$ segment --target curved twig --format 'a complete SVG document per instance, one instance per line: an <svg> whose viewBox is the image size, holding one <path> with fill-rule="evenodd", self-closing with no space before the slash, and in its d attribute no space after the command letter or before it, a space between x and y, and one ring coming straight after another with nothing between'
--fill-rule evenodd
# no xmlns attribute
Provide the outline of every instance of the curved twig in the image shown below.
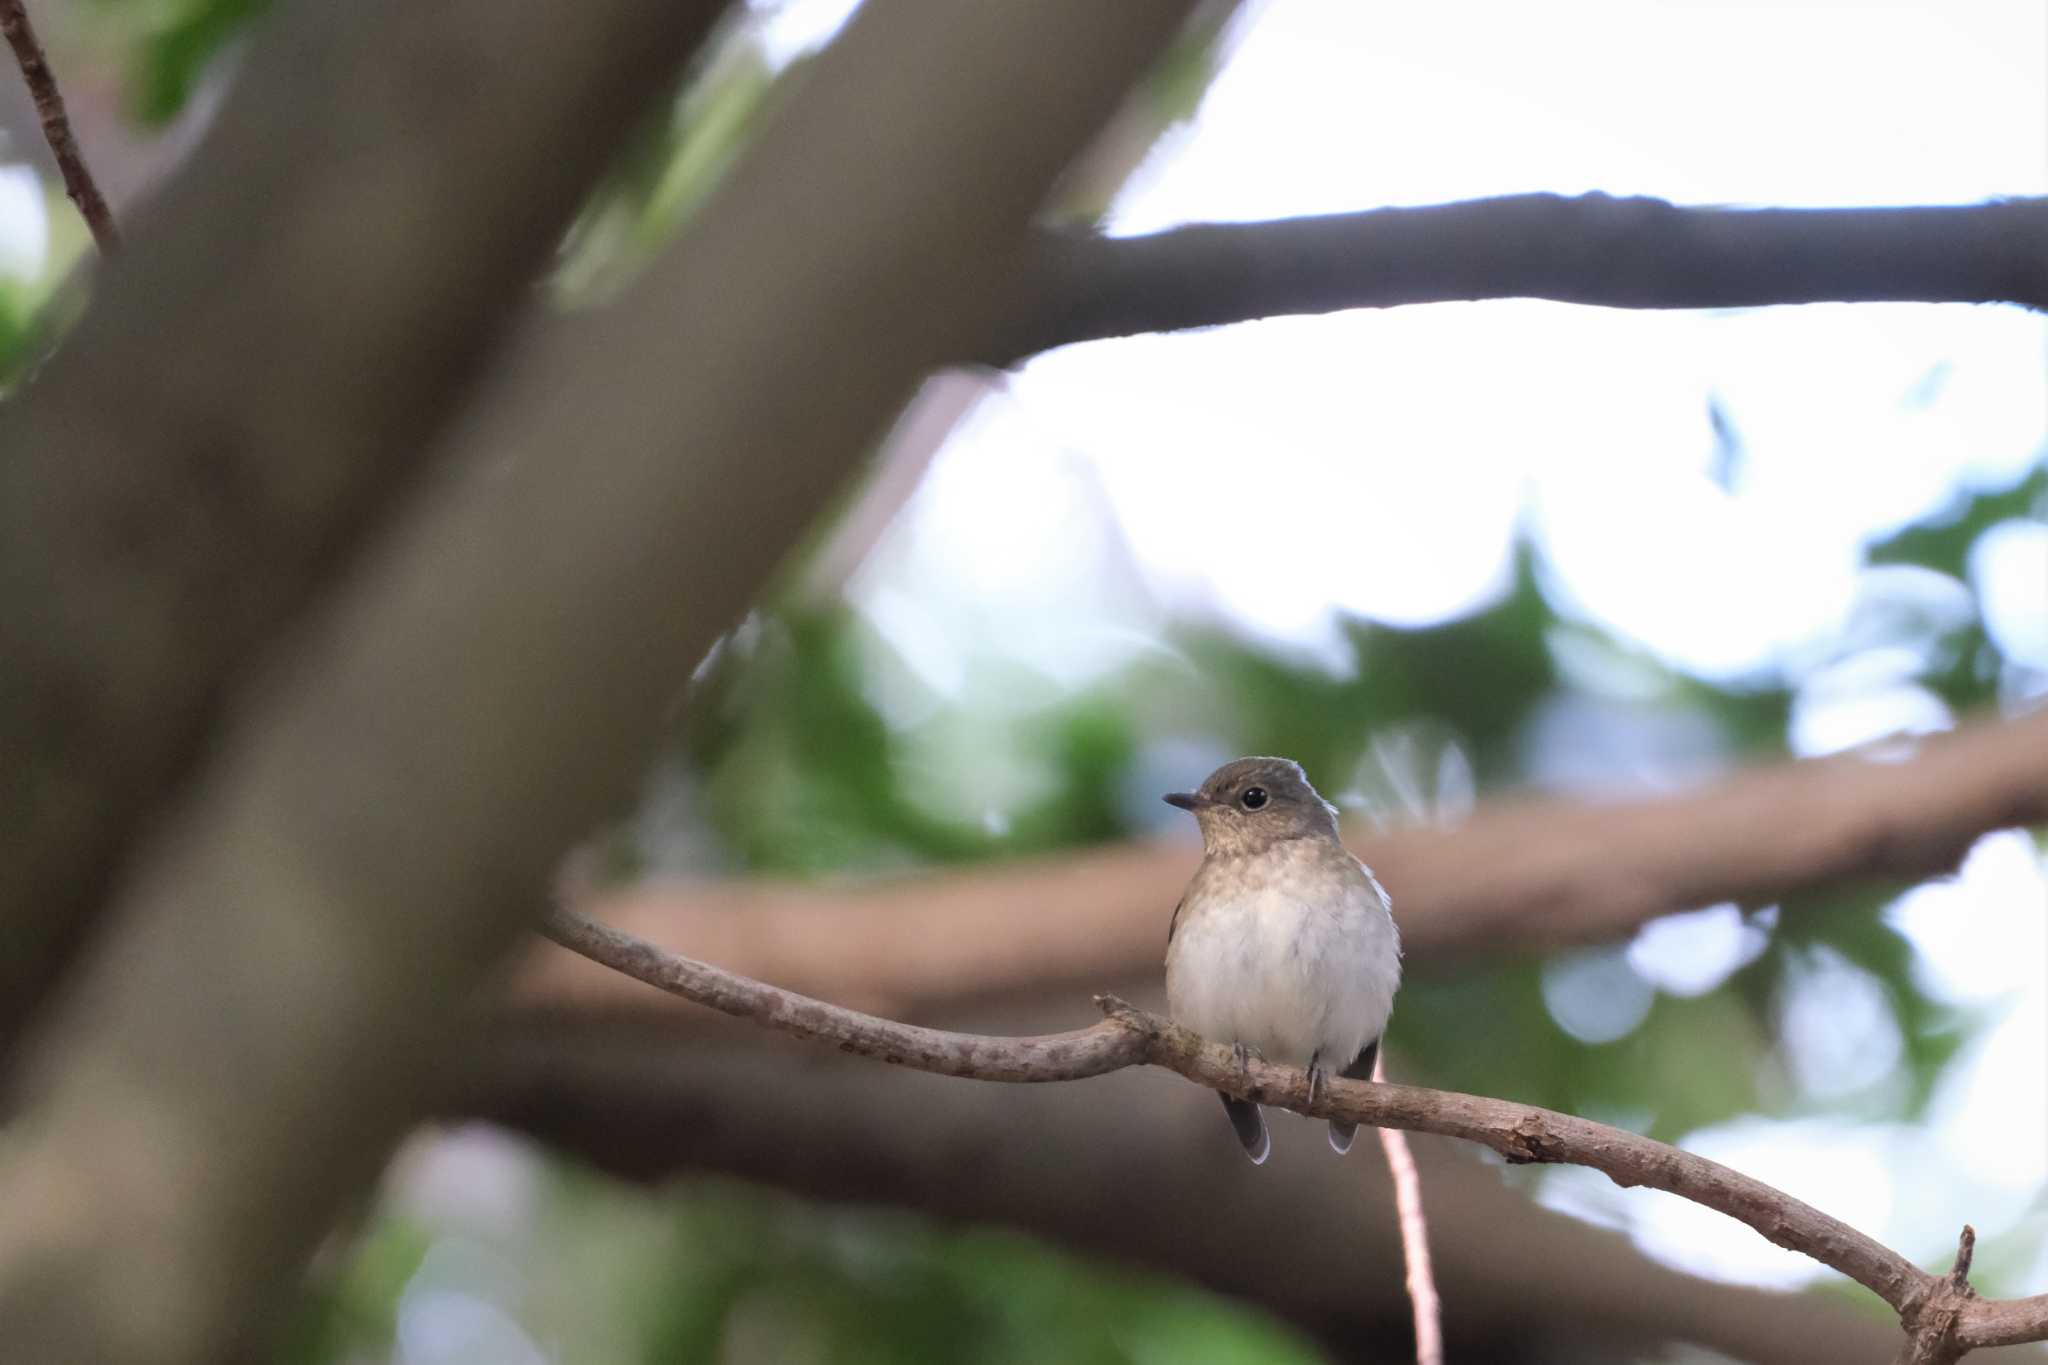
<svg viewBox="0 0 2048 1365"><path fill-rule="evenodd" d="M1620 1185L1662 1189L1743 1222L1776 1244L1802 1253L1869 1288L1897 1311L1908 1332L1919 1333L1939 1314L1943 1338L1960 1350L2048 1339L2048 1294L2007 1301L1979 1300L1950 1276L1933 1276L1856 1229L1762 1182L1694 1154L1590 1120L1513 1102L1403 1085L1335 1080L1312 1100L1304 1071L1254 1060L1241 1067L1229 1049L1109 995L1096 997L1106 1019L1092 1027L1054 1035L1005 1037L957 1033L898 1023L788 992L667 951L558 906L541 925L544 933L561 946L659 989L792 1035L832 1043L839 1050L938 1074L1005 1082L1049 1082L1085 1078L1136 1065L1160 1066L1213 1089L1307 1115L1459 1138L1489 1147L1512 1163L1566 1163L1599 1169Z"/></svg>
<svg viewBox="0 0 2048 1365"><path fill-rule="evenodd" d="M119 236L111 212L87 166L73 134L62 95L26 12L24 0L0 0L0 31L14 51L35 106L44 135L60 171L66 188L102 252L110 254L119 247Z"/></svg>

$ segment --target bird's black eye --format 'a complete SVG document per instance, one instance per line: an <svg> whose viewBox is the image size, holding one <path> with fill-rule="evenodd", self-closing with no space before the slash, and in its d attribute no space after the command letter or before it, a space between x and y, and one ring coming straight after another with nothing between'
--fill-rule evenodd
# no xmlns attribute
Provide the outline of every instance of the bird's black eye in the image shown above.
<svg viewBox="0 0 2048 1365"><path fill-rule="evenodd" d="M1245 790L1240 799L1240 803L1245 810L1255 811L1265 806L1268 801L1268 794L1263 787L1253 786Z"/></svg>

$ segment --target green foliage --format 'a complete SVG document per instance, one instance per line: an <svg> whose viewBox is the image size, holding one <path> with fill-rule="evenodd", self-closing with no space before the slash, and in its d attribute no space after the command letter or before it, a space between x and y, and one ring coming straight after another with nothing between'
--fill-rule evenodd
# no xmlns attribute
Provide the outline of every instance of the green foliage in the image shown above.
<svg viewBox="0 0 2048 1365"><path fill-rule="evenodd" d="M161 127L181 112L214 59L270 8L271 0L99 0L103 9L136 26L128 72L129 100L132 115L145 124Z"/></svg>
<svg viewBox="0 0 2048 1365"><path fill-rule="evenodd" d="M1868 553L1872 564L1917 566L1967 583L1970 550L1985 531L2006 520L2048 514L2048 461L2007 488L1984 490L1959 500L1943 514L1909 526L1872 546ZM1946 702L1960 711L1989 705L1997 696L2000 656L1979 615L1951 634L1924 680Z"/></svg>
<svg viewBox="0 0 2048 1365"><path fill-rule="evenodd" d="M1227 56L1224 43L1235 11L1230 6L1212 5L1199 9L1193 21L1175 38L1139 90L1137 97L1151 104L1162 127L1192 120Z"/></svg>
<svg viewBox="0 0 2048 1365"><path fill-rule="evenodd" d="M795 610L768 619L724 647L698 682L685 731L684 748L709 773L709 818L743 862L758 870L801 874L893 866L907 861L945 863L1048 850L1117 837L1126 830L1114 804L1114 787L1134 752L1129 716L1105 697L1083 698L1028 713L1017 720L1016 747L1041 756L1059 777L1041 796L1008 811L999 833L975 811L932 801L917 779L917 767L867 695L867 672L888 649L844 608Z"/></svg>
<svg viewBox="0 0 2048 1365"><path fill-rule="evenodd" d="M1520 551L1512 590L1484 611L1425 630L1401 630L1355 619L1344 625L1355 663L1348 675L1338 677L1259 650L1219 630L1198 630L1181 636L1181 647L1217 693L1220 712L1239 750L1292 756L1316 773L1348 773L1357 766L1375 729L1425 719L1441 723L1469 747L1482 776L1508 778L1514 771L1511 741L1530 710L1555 684L1555 669L1544 636L1555 619L1537 587L1530 553Z"/></svg>
<svg viewBox="0 0 2048 1365"><path fill-rule="evenodd" d="M1764 1018L1738 998L1722 991L1689 998L1659 994L1641 1023L1614 1043L1585 1043L1557 1027L1542 994L1540 962L1518 961L1465 971L1449 978L1423 977L1405 984L1390 1037L1407 1079L1528 1102L1604 1119L1667 1142L1735 1114L1762 1109L1757 1062L1769 1043Z"/></svg>
<svg viewBox="0 0 2048 1365"><path fill-rule="evenodd" d="M1726 760L1782 755L1798 675L1726 685L1680 675L1586 622L1566 618L1545 592L1535 552L1521 548L1509 587L1492 605L1428 629L1401 630L1358 619L1343 626L1349 668L1291 658L1212 626L1175 630L1170 649L1083 691L1065 694L1042 679L973 674L960 697L928 698L914 720L892 722L872 699L877 676L910 672L856 614L837 610L769 615L752 631L753 645L724 650L694 698L687 754L715 792L710 814L742 863L791 873L949 862L1039 851L1141 833L1127 789L1138 757L1157 737L1203 733L1218 752L1281 752L1300 758L1335 791L1362 765L1377 734L1415 726L1464 752L1483 789L1527 782L1524 734L1536 709L1585 682L1558 660L1594 651L1668 712L1704 717ZM1692 998L1652 991L1643 1020L1615 1042L1585 1043L1560 1027L1543 995L1543 961L1464 964L1456 977L1412 979L1397 1012L1398 1051L1416 1079L1588 1113L1617 1115L1665 1139L1744 1113L1854 1112L1875 1119L1917 1115L1965 1035L1964 1022L1915 981L1910 944L1878 913L1899 887L1849 887L1778 908L1749 905L1750 923L1771 928L1760 953L1718 989ZM1904 1051L1900 1075L1818 1103L1791 1081L1781 1028L1786 1001L1821 961L1871 977ZM2039 504L2048 476L2039 470L2011 489L1990 492L1873 547L1871 562L1962 575L1971 542L1988 526ZM968 772L1028 765L1045 779L995 827L945 796L955 763ZM1962 687L1951 655L1931 650L1923 679L1958 704L1982 699L1984 686ZM990 709L975 700L991 691L1030 702ZM1867 633L1838 646L1847 652L1885 642ZM1965 650L1995 648L1974 623Z"/></svg>
<svg viewBox="0 0 2048 1365"><path fill-rule="evenodd" d="M2048 1191L2035 1198L2025 1213L2016 1223L1997 1236L1979 1239L1971 1273L1972 1286L1985 1297L2020 1297L2038 1291L2038 1270L2044 1247L2048 1247ZM1936 1273L1946 1272L1951 1264L1948 1253L1937 1260L1931 1259L1924 1268Z"/></svg>
<svg viewBox="0 0 2048 1365"><path fill-rule="evenodd" d="M2048 462L2043 463L2007 488L1984 490L1959 499L1943 512L1902 529L1869 547L1868 556L1870 563L1915 565L1966 580L1968 555L1977 538L1992 525L2013 518L2043 515L2048 509Z"/></svg>
<svg viewBox="0 0 2048 1365"><path fill-rule="evenodd" d="M81 254L94 250L87 228L68 202L59 184L52 180L43 185L48 242L39 271L34 278L0 278L0 394L22 380L45 354L53 337L61 335L83 309L84 291L63 288Z"/></svg>
<svg viewBox="0 0 2048 1365"><path fill-rule="evenodd" d="M666 116L641 134L573 226L554 282L559 299L570 304L598 303L629 283L683 225L757 130L776 93L805 63L798 62L778 72L769 65L750 29L741 26L717 47L682 88Z"/></svg>
<svg viewBox="0 0 2048 1365"><path fill-rule="evenodd" d="M12 282L0 282L0 386L12 385L32 357L35 332L34 314L35 300L32 291Z"/></svg>
<svg viewBox="0 0 2048 1365"><path fill-rule="evenodd" d="M279 1353L280 1365L306 1365L387 1356L393 1348L399 1298L427 1254L431 1239L426 1230L405 1215L382 1214L337 1266L316 1273Z"/></svg>
<svg viewBox="0 0 2048 1365"><path fill-rule="evenodd" d="M730 1334L741 1333L765 1355L858 1365L908 1361L969 1365L1055 1360L1111 1365L1162 1358L1225 1365L1314 1361L1318 1357L1306 1343L1276 1324L1187 1288L1059 1256L1020 1236L989 1230L945 1231L903 1216L821 1214L761 1195L730 1191L699 1196L684 1213L678 1275L651 1318L640 1360L662 1363L715 1360ZM709 1262L719 1267L710 1278L698 1273Z"/></svg>
<svg viewBox="0 0 2048 1365"><path fill-rule="evenodd" d="M1301 1337L1264 1316L1172 1282L1068 1257L1021 1236L989 1229L948 1229L905 1215L831 1210L736 1185L692 1184L654 1195L550 1163L545 1197L527 1207L502 1208L482 1227L465 1220L440 1230L401 1211L384 1214L302 1305L281 1358L292 1365L389 1358L408 1290L443 1289L501 1316L554 1359L676 1365L731 1359L803 1359L826 1365L1005 1365L1060 1360L1110 1365L1172 1359L1196 1365L1306 1365L1321 1358ZM484 1277L460 1272L478 1263L492 1268Z"/></svg>
<svg viewBox="0 0 2048 1365"><path fill-rule="evenodd" d="M1793 986L1784 979L1787 964L1824 946L1867 973L1885 996L1891 1017L1899 1029L1905 1064L1899 1076L1907 1083L1895 1105L1875 1108L1870 1117L1921 1113L1941 1072L1965 1040L1964 1020L1955 1010L1929 998L1914 982L1912 944L1879 913L1901 887L1877 885L1837 890L1826 896L1788 902L1771 949L1749 971L1757 979L1739 984L1752 1001L1760 998L1763 987L1780 996Z"/></svg>

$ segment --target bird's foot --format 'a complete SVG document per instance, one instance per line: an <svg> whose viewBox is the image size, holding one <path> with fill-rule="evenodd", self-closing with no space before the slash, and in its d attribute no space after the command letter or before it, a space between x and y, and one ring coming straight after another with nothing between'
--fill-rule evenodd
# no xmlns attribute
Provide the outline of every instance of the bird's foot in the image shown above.
<svg viewBox="0 0 2048 1365"><path fill-rule="evenodd" d="M1306 1068L1309 1086L1308 1102L1312 1106L1319 1100L1327 1089L1328 1073L1321 1061L1321 1053L1318 1051L1312 1055Z"/></svg>
<svg viewBox="0 0 2048 1365"><path fill-rule="evenodd" d="M1255 1058L1263 1062L1265 1059L1259 1049L1248 1045L1240 1041L1232 1044L1233 1057L1238 1071L1245 1077L1248 1085L1249 1079L1250 1062Z"/></svg>

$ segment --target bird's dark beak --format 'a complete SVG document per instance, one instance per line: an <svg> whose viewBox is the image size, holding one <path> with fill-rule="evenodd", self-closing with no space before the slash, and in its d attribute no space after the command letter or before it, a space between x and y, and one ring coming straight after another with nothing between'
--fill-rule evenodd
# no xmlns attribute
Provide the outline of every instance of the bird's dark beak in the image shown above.
<svg viewBox="0 0 2048 1365"><path fill-rule="evenodd" d="M1196 811L1208 803L1198 792L1174 792L1166 794L1163 798L1166 803L1191 812Z"/></svg>

